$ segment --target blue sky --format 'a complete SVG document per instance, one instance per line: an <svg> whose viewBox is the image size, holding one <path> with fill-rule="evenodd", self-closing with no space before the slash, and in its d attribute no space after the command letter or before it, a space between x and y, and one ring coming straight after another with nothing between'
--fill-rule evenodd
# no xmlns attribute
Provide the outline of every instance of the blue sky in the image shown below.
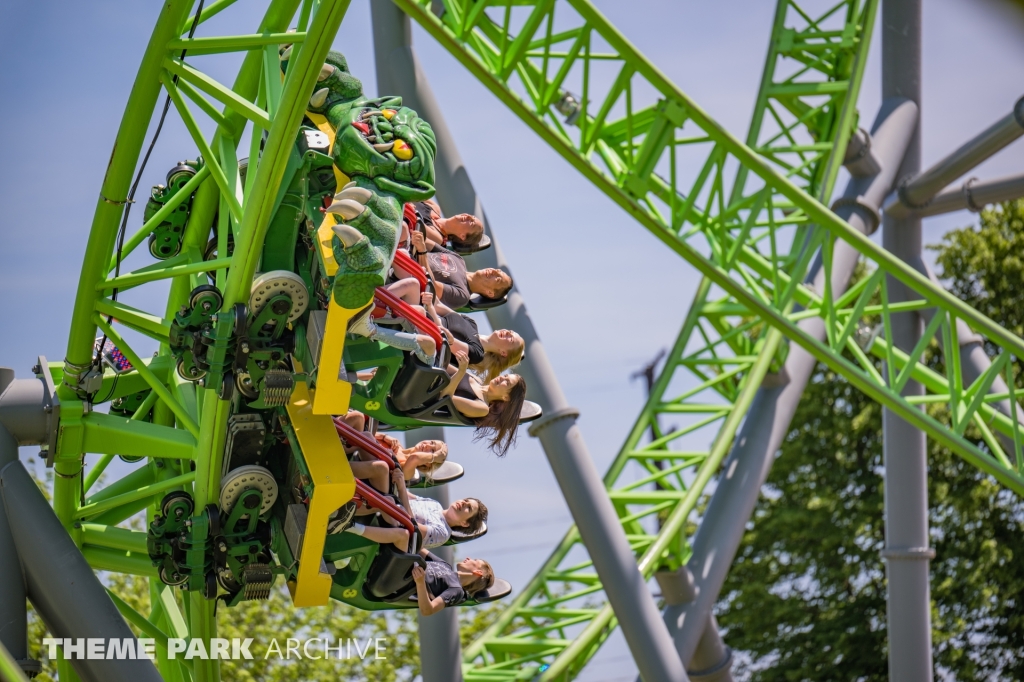
<svg viewBox="0 0 1024 682"><path fill-rule="evenodd" d="M580 425L599 471L606 469L643 403L643 388L628 376L675 338L698 279L693 269L663 247L565 163L428 36L416 28L415 45L570 402L581 409ZM0 362L25 373L40 353L53 360L63 359L78 272L101 179L132 80L160 4L156 2L9 0L0 4L0 38L8 59L0 75L0 293L0 314L7 323L0 341ZM774 2L609 2L594 3L670 78L735 135L744 136L761 72ZM923 135L926 166L1002 116L1024 92L1024 18L997 0L932 0L925 4ZM517 450L501 461L489 455L464 432L448 432L453 454L469 471L452 494L481 496L491 509L491 533L472 547L473 554L492 558L500 574L523 586L568 526L569 517L539 446L524 433ZM367 0L354 0L335 43L372 94L375 85ZM170 120L141 184L140 197L177 161L197 154L180 124ZM618 637L607 646L580 679L595 682L630 679L632 665ZM876 39L860 101L861 117L870 123L880 101L879 48ZM982 180L1021 171L1024 147L1020 141L973 172ZM926 221L926 243L935 243L946 230L975 222L966 212ZM153 299L133 304L161 310L162 302ZM141 223L141 204L133 214L130 229Z"/></svg>

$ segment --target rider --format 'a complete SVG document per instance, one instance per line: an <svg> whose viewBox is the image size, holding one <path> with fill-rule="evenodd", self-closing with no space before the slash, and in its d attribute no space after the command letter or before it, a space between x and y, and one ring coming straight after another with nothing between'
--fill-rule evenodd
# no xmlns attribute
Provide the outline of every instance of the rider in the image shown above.
<svg viewBox="0 0 1024 682"><path fill-rule="evenodd" d="M426 560L426 568L417 565L412 568L412 575L415 585L420 614L424 616L430 616L449 606L456 606L480 591L491 587L494 583L494 572L489 563L483 560L467 558L457 563L454 567L423 548L420 553Z"/></svg>

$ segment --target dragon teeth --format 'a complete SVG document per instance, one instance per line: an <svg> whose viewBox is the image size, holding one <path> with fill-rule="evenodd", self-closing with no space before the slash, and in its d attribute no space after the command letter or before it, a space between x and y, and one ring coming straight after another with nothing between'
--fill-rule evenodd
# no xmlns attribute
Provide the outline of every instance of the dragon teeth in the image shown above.
<svg viewBox="0 0 1024 682"><path fill-rule="evenodd" d="M323 88L316 91L310 99L309 104L314 107L322 107L325 103L329 94L329 89Z"/></svg>
<svg viewBox="0 0 1024 682"><path fill-rule="evenodd" d="M382 143L374 144L373 146L376 151L380 153L384 153L391 150L394 146L394 142L387 143Z"/></svg>
<svg viewBox="0 0 1024 682"><path fill-rule="evenodd" d="M328 64L324 64L319 73L317 80L322 81L326 80L337 69L332 65Z"/></svg>

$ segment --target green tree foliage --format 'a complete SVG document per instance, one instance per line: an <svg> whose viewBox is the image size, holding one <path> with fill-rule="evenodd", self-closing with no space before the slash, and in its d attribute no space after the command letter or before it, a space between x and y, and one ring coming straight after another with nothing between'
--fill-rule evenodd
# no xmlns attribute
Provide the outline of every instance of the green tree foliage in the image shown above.
<svg viewBox="0 0 1024 682"><path fill-rule="evenodd" d="M809 383L725 586L717 614L739 659L738 676L765 682L801 680L887 680L884 565L878 553L884 547L881 408L832 372L820 366ZM929 442L929 492L932 544L937 556L932 563L933 635L936 665L953 680L1024 679L1024 502L945 449ZM1011 202L982 213L980 229L965 228L947 234L937 249L941 274L955 294L1019 335L1024 331L1024 284L1020 254L1024 252L1024 202Z"/></svg>

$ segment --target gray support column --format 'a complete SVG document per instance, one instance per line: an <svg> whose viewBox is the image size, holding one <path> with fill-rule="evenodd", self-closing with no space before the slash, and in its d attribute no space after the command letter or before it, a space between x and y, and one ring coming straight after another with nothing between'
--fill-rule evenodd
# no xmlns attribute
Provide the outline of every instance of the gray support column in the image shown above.
<svg viewBox="0 0 1024 682"><path fill-rule="evenodd" d="M18 460L19 446L49 443L49 425L47 417L47 385L40 379L19 380L12 369L0 367L0 469ZM0 501L0 640L26 673L36 673L40 671L39 663L28 658L27 640L26 583L6 511Z"/></svg>
<svg viewBox="0 0 1024 682"><path fill-rule="evenodd" d="M29 594L33 604L55 638L101 638L105 646L110 639L129 640L135 646L135 637L94 573L21 462L11 462L0 471L0 491L15 543L23 565ZM104 659L75 659L70 662L84 682L162 682L154 664L147 660Z"/></svg>
<svg viewBox="0 0 1024 682"><path fill-rule="evenodd" d="M28 658L27 637L26 588L22 571L5 511L0 504L0 641L16 661L22 661ZM0 468L18 460L18 443L0 422Z"/></svg>
<svg viewBox="0 0 1024 682"><path fill-rule="evenodd" d="M624 533L575 422L579 412L568 405L517 289L513 288L507 304L487 311L491 327L515 329L526 341L526 361L516 370L526 379L530 397L542 406L546 415L529 430L539 438L557 479L644 680L650 682L688 680L684 668L675 653L652 596L639 570ZM493 267L508 268L437 103L412 50L409 20L389 0L373 0L371 4L379 84L387 84L390 93L402 95L404 102L432 124L438 145L435 173L439 203L448 215L465 212L481 217L493 246L469 259L471 268Z"/></svg>
<svg viewBox="0 0 1024 682"><path fill-rule="evenodd" d="M459 609L447 608L429 617L417 615L419 638L422 682L462 682L462 660L459 632ZM427 427L406 432L406 447L410 447L421 440L444 440L444 427ZM437 500L446 508L450 503L447 484L415 491L415 494ZM444 546L430 550L448 563L454 565L455 555L452 546Z"/></svg>
<svg viewBox="0 0 1024 682"><path fill-rule="evenodd" d="M887 624L890 679L929 682L933 679L931 640L929 571L933 551L929 548L927 482L927 446L925 434L889 410L883 410L885 546L882 554L886 562L887 583ZM882 0L882 98L904 97L921 106L921 53L922 9L921 0ZM883 220L883 247L905 261L912 262L920 258L922 251L922 231L920 217L898 218L890 213ZM923 333L923 318L912 312L892 316L892 342L909 353ZM942 171L936 171L916 180L920 194L901 192L910 205L930 197L948 181ZM899 178L916 177L921 169L921 134L918 126L899 170ZM887 277L890 301L905 301L917 297L893 277ZM911 380L902 392L904 396L924 395L924 386Z"/></svg>
<svg viewBox="0 0 1024 682"><path fill-rule="evenodd" d="M791 422L806 385L816 365L815 358L794 343L791 347L783 370L775 380L759 389L723 468L714 493L694 538L693 553L688 565L695 582L695 598L687 603L666 606L665 617L682 660L692 662L705 628L754 508L760 491ZM917 106L901 98L883 101L872 131L872 147L879 159L880 171L872 177L851 179L842 198L834 203L832 210L864 234L872 234L878 227L878 207L895 182L896 173L917 123ZM834 248L832 280L833 295L838 296L846 289L858 258L857 251L839 241ZM804 331L820 340L825 338L823 321L818 317L799 322ZM819 257L808 278L818 292L824 292L824 279Z"/></svg>

